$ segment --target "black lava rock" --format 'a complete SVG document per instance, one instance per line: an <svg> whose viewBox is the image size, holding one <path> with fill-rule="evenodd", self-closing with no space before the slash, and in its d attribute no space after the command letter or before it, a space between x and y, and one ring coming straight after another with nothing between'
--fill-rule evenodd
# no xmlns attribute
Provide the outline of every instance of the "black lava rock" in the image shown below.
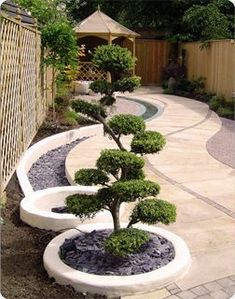
<svg viewBox="0 0 235 299"><path fill-rule="evenodd" d="M150 233L150 241L146 244L142 246L139 252L131 254L124 258L115 257L104 251L104 241L110 234L112 230L103 230L97 231L95 230L90 233L84 233L70 239L66 239L60 248L60 255L64 263L77 270L98 275L118 275L122 276L139 274L149 272L159 268L167 264L174 259L175 255L173 244L171 242L164 238L155 234Z"/></svg>
<svg viewBox="0 0 235 299"><path fill-rule="evenodd" d="M66 177L65 170L65 160L68 154L72 148L81 142L88 138L81 138L83 139L78 139L74 141L69 144L63 145L59 147L49 151L45 154L40 157L36 162L34 162L28 173L28 176L30 183L35 191L44 189L52 187L63 186L68 186L70 185Z"/></svg>

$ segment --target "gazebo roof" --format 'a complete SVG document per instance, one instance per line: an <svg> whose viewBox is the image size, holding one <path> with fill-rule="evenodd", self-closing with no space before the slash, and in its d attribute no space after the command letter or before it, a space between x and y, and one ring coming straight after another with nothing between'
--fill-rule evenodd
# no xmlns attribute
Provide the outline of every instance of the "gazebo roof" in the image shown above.
<svg viewBox="0 0 235 299"><path fill-rule="evenodd" d="M99 9L78 24L75 28L75 32L78 34L85 36L86 35L93 35L100 36L98 35L107 36L116 36L114 37L121 36L129 37L133 38L138 36L140 35L122 25L117 22L102 12Z"/></svg>

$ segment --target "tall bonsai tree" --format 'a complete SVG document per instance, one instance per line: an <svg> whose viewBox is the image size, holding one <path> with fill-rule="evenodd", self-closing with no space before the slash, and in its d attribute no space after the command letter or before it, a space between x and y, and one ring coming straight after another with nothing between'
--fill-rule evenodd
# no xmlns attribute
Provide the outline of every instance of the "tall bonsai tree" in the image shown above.
<svg viewBox="0 0 235 299"><path fill-rule="evenodd" d="M145 125L144 120L140 117L127 114L122 114L114 116L107 122L107 108L115 102L114 91L133 91L135 87L139 86L139 77L128 77L129 72L134 65L134 60L129 51L118 46L101 46L95 51L93 62L101 69L111 73L112 82L102 81L96 81L91 85L92 91L100 92L102 96L98 104L94 104L79 100L73 101L73 107L76 111L84 114L103 124L105 132L115 141L119 149L107 149L103 150L96 163L96 168L92 169L82 169L76 172L75 177L75 182L81 185L100 185L101 187L95 195L79 194L70 195L66 199L66 203L70 211L82 219L93 217L96 213L102 209L109 210L113 218L114 232L105 240L105 249L115 255L124 256L137 250L140 246L148 241L149 237L147 233L138 229L132 228L133 224L140 222L149 224L153 224L159 222L167 224L175 221L176 215L176 209L174 205L166 201L162 200L156 198L160 190L160 186L155 182L145 180L145 176L143 170L144 164L144 160L141 156L145 154L153 154L158 152L165 146L165 138L158 132L145 130ZM130 220L127 228L121 229L120 220L120 207L123 202L138 202L130 215ZM121 141L122 135L133 135L131 143L131 151L127 151Z"/></svg>

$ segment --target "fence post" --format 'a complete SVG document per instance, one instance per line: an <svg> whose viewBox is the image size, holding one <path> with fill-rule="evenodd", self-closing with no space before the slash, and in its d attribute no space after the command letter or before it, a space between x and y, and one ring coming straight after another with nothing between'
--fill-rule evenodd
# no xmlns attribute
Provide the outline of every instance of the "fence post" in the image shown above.
<svg viewBox="0 0 235 299"><path fill-rule="evenodd" d="M20 84L19 89L20 109L21 125L21 149L22 153L24 150L24 116L23 109L24 111L23 96L23 87L22 89L23 84L23 80L22 79L23 75L22 54L23 56L22 50L23 40L22 31L21 18L21 14L20 16L21 11L18 7L17 9L17 13L16 20L18 21L19 27L19 38L18 42L19 54L19 58L18 62L19 66L19 80Z"/></svg>

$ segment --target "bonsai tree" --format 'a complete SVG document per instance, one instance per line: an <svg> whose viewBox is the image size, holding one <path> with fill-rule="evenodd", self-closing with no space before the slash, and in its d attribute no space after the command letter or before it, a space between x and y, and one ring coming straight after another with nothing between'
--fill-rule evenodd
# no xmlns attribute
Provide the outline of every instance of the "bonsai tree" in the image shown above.
<svg viewBox="0 0 235 299"><path fill-rule="evenodd" d="M127 49L123 49L117 46L103 46L98 48L94 56L94 63L105 71L109 71L112 79L115 78L112 82L100 81L95 81L90 88L103 94L98 104L93 104L78 100L73 102L73 107L75 111L80 112L100 122L104 127L105 132L115 141L119 149L106 149L102 151L100 156L96 162L96 168L90 169L81 169L75 173L75 182L81 185L100 185L101 187L95 195L79 194L70 195L66 199L66 203L70 212L78 216L82 219L93 217L96 213L102 209L108 210L111 214L113 219L114 231L105 241L105 247L108 252L118 256L124 256L137 250L145 243L149 240L149 235L144 231L133 228L132 226L139 222L150 224L154 224L158 222L169 224L175 221L176 215L176 209L174 205L164 200L156 198L160 191L160 187L157 183L145 179L143 168L144 164L143 154L153 154L159 152L165 146L165 138L158 132L145 130L145 122L141 117L125 114L116 115L107 121L107 112L106 108L115 102L113 95L113 91L133 91L135 87L139 85L139 78L125 76L134 64L134 60ZM121 228L120 221L120 207L123 202L137 202L130 216L129 223L126 228ZM123 135L133 135L130 146L132 151L127 151L120 140Z"/></svg>

